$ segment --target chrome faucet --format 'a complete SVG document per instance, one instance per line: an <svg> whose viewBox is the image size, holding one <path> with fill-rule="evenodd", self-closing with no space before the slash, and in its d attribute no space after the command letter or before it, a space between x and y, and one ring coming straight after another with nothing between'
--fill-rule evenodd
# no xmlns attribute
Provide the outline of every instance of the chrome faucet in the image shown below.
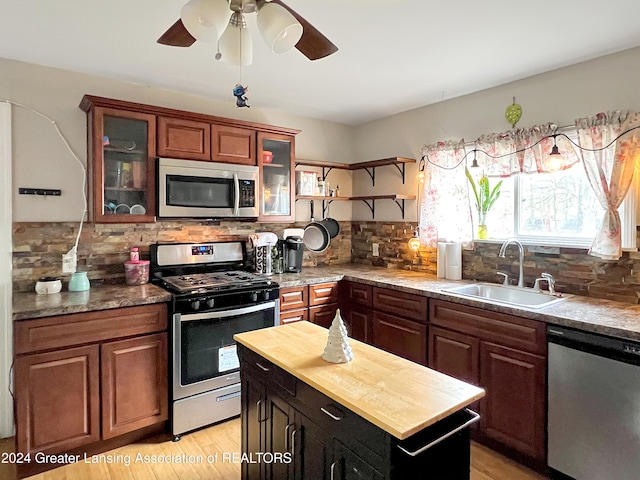
<svg viewBox="0 0 640 480"><path fill-rule="evenodd" d="M518 247L519 253L519 270L518 287L524 287L523 265L524 259L524 248L520 241L515 238L510 238L505 241L502 245L499 252L499 257L504 258L505 256L505 251L508 245L513 243Z"/></svg>
<svg viewBox="0 0 640 480"><path fill-rule="evenodd" d="M553 296L556 295L555 288L555 279L551 274L547 273L542 273L540 278L536 278L533 288L541 291L539 284L540 281L545 281L547 282L549 294Z"/></svg>

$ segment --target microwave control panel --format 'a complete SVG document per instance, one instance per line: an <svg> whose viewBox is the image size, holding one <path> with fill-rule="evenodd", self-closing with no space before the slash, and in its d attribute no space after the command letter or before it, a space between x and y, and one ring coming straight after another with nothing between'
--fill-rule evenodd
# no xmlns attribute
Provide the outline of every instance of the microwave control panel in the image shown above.
<svg viewBox="0 0 640 480"><path fill-rule="evenodd" d="M240 180L239 184L240 192L239 207L255 207L255 196L256 186L254 180Z"/></svg>

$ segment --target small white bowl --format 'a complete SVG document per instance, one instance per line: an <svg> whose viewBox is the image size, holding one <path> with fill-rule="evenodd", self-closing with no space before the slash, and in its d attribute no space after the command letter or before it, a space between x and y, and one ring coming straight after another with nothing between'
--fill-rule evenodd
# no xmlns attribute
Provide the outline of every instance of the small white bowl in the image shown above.
<svg viewBox="0 0 640 480"><path fill-rule="evenodd" d="M62 284L61 280L47 277L37 281L35 286L35 290L37 294L50 294L59 293L62 288Z"/></svg>
<svg viewBox="0 0 640 480"><path fill-rule="evenodd" d="M114 211L114 213L119 214L129 214L131 209L131 207L129 205L125 204L121 204L117 205Z"/></svg>
<svg viewBox="0 0 640 480"><path fill-rule="evenodd" d="M133 214L145 214L146 212L146 210L142 205L136 204L130 208L130 213Z"/></svg>

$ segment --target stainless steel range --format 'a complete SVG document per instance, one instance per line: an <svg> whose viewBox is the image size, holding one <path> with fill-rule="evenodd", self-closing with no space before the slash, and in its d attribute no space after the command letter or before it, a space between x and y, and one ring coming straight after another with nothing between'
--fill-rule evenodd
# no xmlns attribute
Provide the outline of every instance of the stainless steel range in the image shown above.
<svg viewBox="0 0 640 480"><path fill-rule="evenodd" d="M246 247L244 242L214 242L193 244L151 244L151 267L153 281L172 292L172 361L171 423L174 441L179 440L181 434L215 423L240 414L240 386L239 363L233 338L236 333L279 325L279 286L268 277L254 274L244 270L246 262Z"/></svg>

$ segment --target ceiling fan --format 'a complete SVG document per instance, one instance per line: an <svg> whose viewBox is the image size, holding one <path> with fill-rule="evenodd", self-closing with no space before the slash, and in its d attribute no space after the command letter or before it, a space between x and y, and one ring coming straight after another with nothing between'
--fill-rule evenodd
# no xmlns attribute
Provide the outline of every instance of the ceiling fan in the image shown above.
<svg viewBox="0 0 640 480"><path fill-rule="evenodd" d="M196 40L205 42L218 43L218 52L216 58L234 64L250 64L252 55L251 42L246 25L244 14L257 12L257 24L263 38L274 54L282 53L294 47L310 60L317 60L335 53L338 49L331 41L306 20L280 0L191 0L181 9L181 16L156 42L165 45L183 47L190 47Z"/></svg>

